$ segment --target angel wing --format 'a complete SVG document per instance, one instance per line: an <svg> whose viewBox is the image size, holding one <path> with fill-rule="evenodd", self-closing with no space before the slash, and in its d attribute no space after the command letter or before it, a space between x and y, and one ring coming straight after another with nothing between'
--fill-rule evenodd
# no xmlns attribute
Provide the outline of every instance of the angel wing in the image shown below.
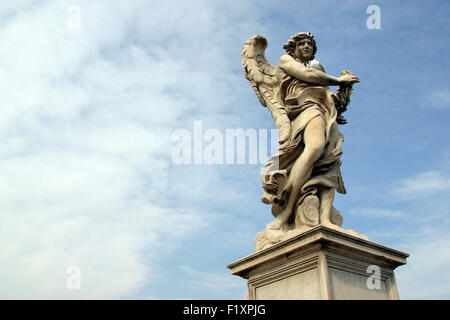
<svg viewBox="0 0 450 320"><path fill-rule="evenodd" d="M280 80L277 71L278 68L270 64L265 57L265 50L268 44L267 40L262 35L255 35L245 42L242 52L242 64L245 77L248 79L260 102L263 106L268 108L275 124L279 131L279 137L280 150L285 148L289 144L291 133L291 125L285 108L279 99L279 88Z"/></svg>

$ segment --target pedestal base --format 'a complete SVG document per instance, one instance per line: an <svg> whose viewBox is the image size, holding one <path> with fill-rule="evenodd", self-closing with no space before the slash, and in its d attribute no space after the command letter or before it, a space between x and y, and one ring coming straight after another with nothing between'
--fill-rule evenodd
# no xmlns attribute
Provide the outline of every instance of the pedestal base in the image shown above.
<svg viewBox="0 0 450 320"><path fill-rule="evenodd" d="M230 264L231 274L240 276L248 280L248 291L247 298L251 300L333 299L399 299L394 273L395 268L406 263L406 259L409 255L399 251L319 225L306 232Z"/></svg>

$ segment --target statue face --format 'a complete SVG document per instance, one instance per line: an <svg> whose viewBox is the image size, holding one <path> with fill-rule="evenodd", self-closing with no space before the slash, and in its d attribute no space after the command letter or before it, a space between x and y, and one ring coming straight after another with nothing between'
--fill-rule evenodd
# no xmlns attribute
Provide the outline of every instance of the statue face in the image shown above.
<svg viewBox="0 0 450 320"><path fill-rule="evenodd" d="M304 62L308 62L312 56L313 54L313 44L311 40L307 38L302 38L304 39L301 39L296 43L295 54L296 57Z"/></svg>

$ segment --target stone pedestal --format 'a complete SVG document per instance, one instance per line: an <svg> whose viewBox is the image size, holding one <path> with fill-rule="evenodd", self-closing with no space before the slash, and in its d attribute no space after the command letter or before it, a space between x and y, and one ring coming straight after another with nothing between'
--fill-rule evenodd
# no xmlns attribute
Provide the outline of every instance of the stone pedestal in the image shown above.
<svg viewBox="0 0 450 320"><path fill-rule="evenodd" d="M240 276L248 280L248 288L247 299L254 300L326 299L399 299L394 273L395 268L406 263L408 254L319 225L308 231L230 264L231 274Z"/></svg>

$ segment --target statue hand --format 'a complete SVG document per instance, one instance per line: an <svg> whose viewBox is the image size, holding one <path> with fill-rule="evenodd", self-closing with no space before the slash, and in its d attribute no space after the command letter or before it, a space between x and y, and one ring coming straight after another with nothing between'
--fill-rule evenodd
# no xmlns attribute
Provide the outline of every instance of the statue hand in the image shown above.
<svg viewBox="0 0 450 320"><path fill-rule="evenodd" d="M352 74L344 74L338 78L339 82L339 85L350 85L354 83L358 83L359 82L359 78Z"/></svg>

